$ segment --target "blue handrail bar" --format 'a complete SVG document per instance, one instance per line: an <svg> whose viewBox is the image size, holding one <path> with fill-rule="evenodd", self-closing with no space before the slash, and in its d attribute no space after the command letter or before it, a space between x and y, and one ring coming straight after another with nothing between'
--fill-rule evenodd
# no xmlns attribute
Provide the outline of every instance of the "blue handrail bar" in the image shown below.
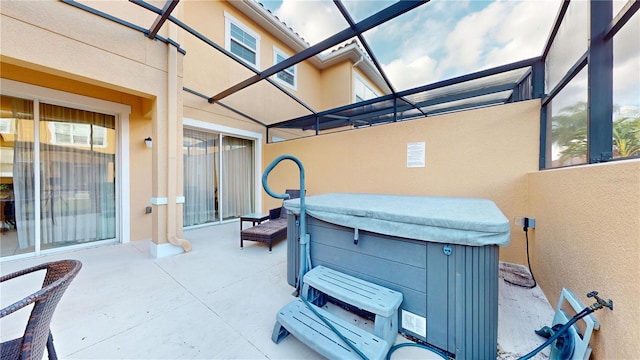
<svg viewBox="0 0 640 360"><path fill-rule="evenodd" d="M290 198L289 194L279 194L272 191L268 184L268 176L273 169L283 160L290 160L296 163L299 169L300 175L300 218L299 222L300 232L300 264L299 275L297 280L296 289L297 294L301 293L302 278L311 266L309 250L309 235L306 230L305 185L305 177L303 164L299 159L291 155L284 154L280 156L271 162L267 167L262 177L262 185L267 194L274 198L286 200Z"/></svg>

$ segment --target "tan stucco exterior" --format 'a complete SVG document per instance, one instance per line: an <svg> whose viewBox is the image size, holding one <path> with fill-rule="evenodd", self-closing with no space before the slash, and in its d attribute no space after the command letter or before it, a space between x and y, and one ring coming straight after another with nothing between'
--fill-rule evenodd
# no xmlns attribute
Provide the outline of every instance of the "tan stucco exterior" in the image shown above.
<svg viewBox="0 0 640 360"><path fill-rule="evenodd" d="M169 23L162 28L160 35L174 39L186 52L185 56L173 45L148 39L136 31L58 1L2 1L1 13L0 76L4 79L124 105L129 109L128 120L118 131L127 133L126 154L130 167L127 179L122 179L127 188L128 240L151 239L157 246L182 237L182 206L176 199L182 195L182 143L183 117L260 135L262 154L257 160L262 170L279 155L291 154L300 158L306 169L308 195L332 192L356 192L475 197L492 199L512 223L510 245L501 249L501 260L526 265L525 237L521 228L513 223L514 217L528 216L536 218L536 229L530 232L532 266L538 282L553 305L563 285L570 288L586 303L585 293L594 289L615 302L615 312L597 312L603 330L593 339L594 359L634 359L640 352L637 301L640 291L640 160L538 172L540 101L530 101L264 145L267 133L263 126L182 90L184 86L211 96L254 74ZM299 63L296 96L319 111L353 102L353 61L347 60L320 70L309 62ZM223 2L183 1L175 14L198 26L198 30L224 47L224 10L261 34L261 70L273 65L273 46L294 54L295 50L267 32L236 8ZM225 99L228 104L242 107L253 103L252 114L270 123L303 113L300 106L268 84L261 84ZM156 16L126 2L91 2L95 6L130 21L152 23ZM298 187L298 169L293 163L283 163L271 173L270 183L275 191ZM407 143L426 142L426 167L406 168ZM262 211L279 205L279 201L262 194ZM167 199L167 205L155 204L151 215L144 213L152 199ZM269 136L301 135L292 131L273 131ZM153 149L145 148L143 138L153 137Z"/></svg>
<svg viewBox="0 0 640 360"><path fill-rule="evenodd" d="M163 208L158 207L150 216L143 212L151 197L166 197L168 191L166 182L168 157L166 150L167 130L152 124L167 124L167 107L155 104L168 104L168 46L134 34L129 30L112 22L92 15L79 9L56 2L4 2L2 6L2 78L89 97L127 105L132 109L126 125L129 141L130 164L135 164L126 182L132 190L128 206L130 210L130 232L126 237L135 240L151 238L157 243L167 243L167 224L169 220ZM155 140L153 150L146 149L142 140L149 136ZM176 64L176 78L181 77L181 64ZM177 228L180 233L182 228L180 219ZM152 224L157 224L152 232Z"/></svg>
<svg viewBox="0 0 640 360"><path fill-rule="evenodd" d="M290 154L299 158L305 166L307 192L310 195L332 192L352 192L488 198L494 201L509 219L526 216L527 184L527 173L537 170L538 146L539 101L529 101L514 104L391 124L267 145L264 152L264 167L281 154ZM275 191L298 187L298 169L293 163L283 162L268 177ZM524 232L513 224L511 245L501 249L501 259L509 262L526 263ZM425 168L407 168L407 143L426 142ZM265 209L273 207L278 203L264 194ZM533 134L533 136L515 136L511 134Z"/></svg>
<svg viewBox="0 0 640 360"><path fill-rule="evenodd" d="M640 190L640 159L618 162L535 172L528 175L528 213L537 220L537 225L531 240L533 271L549 301L555 306L562 287L568 287L588 305L594 300L584 297L589 291L597 290L603 298L614 300L614 311L602 310L594 314L600 323L602 331L596 332L592 342L594 359L635 359L640 353L640 326L640 310L638 303L640 291Z"/></svg>
<svg viewBox="0 0 640 360"><path fill-rule="evenodd" d="M305 166L307 191L309 195L331 192L351 192L478 197L492 199L512 223L510 245L500 249L500 261L527 265L524 231L513 223L515 217L527 216L536 219L536 228L529 231L531 262L535 278L554 308L563 287L569 288L588 306L594 301L585 297L588 292L596 289L605 298L614 300L615 311L602 310L594 314L601 324L602 332L596 332L592 342L594 359L634 359L640 351L639 332L640 309L637 304L640 288L637 280L640 275L640 159L606 164L537 171L540 102L529 101L520 103L482 109L274 144L265 146L264 167L281 154L290 154L299 158ZM269 182L274 192L298 187L298 170L293 162L284 161L270 173ZM406 146L408 142L426 142L426 168L406 168ZM265 208L276 206L278 202L265 196Z"/></svg>
<svg viewBox="0 0 640 360"><path fill-rule="evenodd" d="M172 40L175 45L146 38L142 33L69 5L55 1L29 2L9 1L2 4L2 50L0 54L2 78L36 86L126 105L130 108L127 123L117 131L127 133L127 161L132 165L127 179L123 179L129 193L126 208L130 225L126 238L131 240L152 239L155 244L165 244L174 237L182 237L182 206L179 199L182 195L182 120L186 118L250 134L260 142L267 142L265 127L198 96L182 91L183 87L211 96L255 74L170 22L165 23L158 35ZM235 5L219 1L189 1L180 3L173 13L221 47L225 47L225 16L231 16L261 36L259 71L274 65L274 48L291 55L299 51L270 33ZM237 108L251 108L250 114L265 123L273 123L309 113L307 109L264 81L224 99L224 104ZM333 67L352 69L352 60L320 68L309 60L297 65L297 88L288 90L312 108L322 109L325 86L348 89L334 103L345 104L351 102L351 75L323 82L323 70L330 72ZM111 2L93 2L89 6L132 23L143 21L152 24L156 16L147 10L129 3ZM274 131L271 136L286 138L300 135L300 131ZM153 149L147 149L142 140L147 137L153 137ZM145 214L145 207L153 205L152 215Z"/></svg>
<svg viewBox="0 0 640 360"><path fill-rule="evenodd" d="M351 102L348 100L353 97L352 86L351 84L353 76L351 72L352 63L348 61L344 61L337 65L328 69L323 70L322 84L324 88L334 88L334 91L326 92L322 92L322 110L326 110L345 105ZM346 78L349 82L349 87L335 87L335 85L344 81Z"/></svg>

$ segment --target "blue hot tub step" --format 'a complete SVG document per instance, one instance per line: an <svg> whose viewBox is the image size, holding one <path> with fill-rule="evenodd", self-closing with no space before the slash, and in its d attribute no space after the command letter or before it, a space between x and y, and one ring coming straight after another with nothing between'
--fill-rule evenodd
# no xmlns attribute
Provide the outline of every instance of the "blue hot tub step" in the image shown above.
<svg viewBox="0 0 640 360"><path fill-rule="evenodd" d="M383 359L397 338L398 326L398 309L404 298L401 293L323 266L316 266L304 275L301 296L315 310L344 336L351 343L369 359ZM359 354L355 351L315 314L302 299L296 299L283 307L278 313L271 340L277 343L290 333L314 350L330 359L360 359ZM351 306L375 315L373 334L341 319L321 308L329 296Z"/></svg>
<svg viewBox="0 0 640 360"><path fill-rule="evenodd" d="M277 320L273 332L272 339L276 344L290 333L315 351L329 359L362 359L359 355L350 347L319 318L312 312L302 300L298 298L285 305L277 314ZM369 359L384 359L389 350L390 346L386 341L356 326L349 323L314 305L310 305L324 318L328 321L350 342Z"/></svg>
<svg viewBox="0 0 640 360"><path fill-rule="evenodd" d="M318 291L355 307L375 315L374 334L393 345L397 336L398 328L398 310L403 300L403 294L387 288L337 271L323 266L317 266L304 275L302 296L309 301L315 300Z"/></svg>

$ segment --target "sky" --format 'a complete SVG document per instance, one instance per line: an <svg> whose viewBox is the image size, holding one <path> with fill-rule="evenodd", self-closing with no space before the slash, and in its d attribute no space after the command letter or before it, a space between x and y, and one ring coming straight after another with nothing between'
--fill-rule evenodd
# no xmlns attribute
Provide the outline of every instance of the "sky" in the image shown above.
<svg viewBox="0 0 640 360"><path fill-rule="evenodd" d="M541 55L560 4L560 0L520 0L516 1L462 0L434 0L364 34L365 38L397 91L404 90L476 71ZM312 45L342 30L348 26L332 1L277 0L260 2ZM345 0L344 4L356 22L390 5L396 1L376 0L353 1Z"/></svg>

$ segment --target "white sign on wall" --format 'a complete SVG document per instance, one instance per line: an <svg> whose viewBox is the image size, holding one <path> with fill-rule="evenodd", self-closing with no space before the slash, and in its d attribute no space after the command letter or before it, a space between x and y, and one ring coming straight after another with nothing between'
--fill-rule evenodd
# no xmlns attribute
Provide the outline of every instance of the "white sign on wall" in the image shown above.
<svg viewBox="0 0 640 360"><path fill-rule="evenodd" d="M407 168L421 167L425 167L425 142L413 142L407 144Z"/></svg>

